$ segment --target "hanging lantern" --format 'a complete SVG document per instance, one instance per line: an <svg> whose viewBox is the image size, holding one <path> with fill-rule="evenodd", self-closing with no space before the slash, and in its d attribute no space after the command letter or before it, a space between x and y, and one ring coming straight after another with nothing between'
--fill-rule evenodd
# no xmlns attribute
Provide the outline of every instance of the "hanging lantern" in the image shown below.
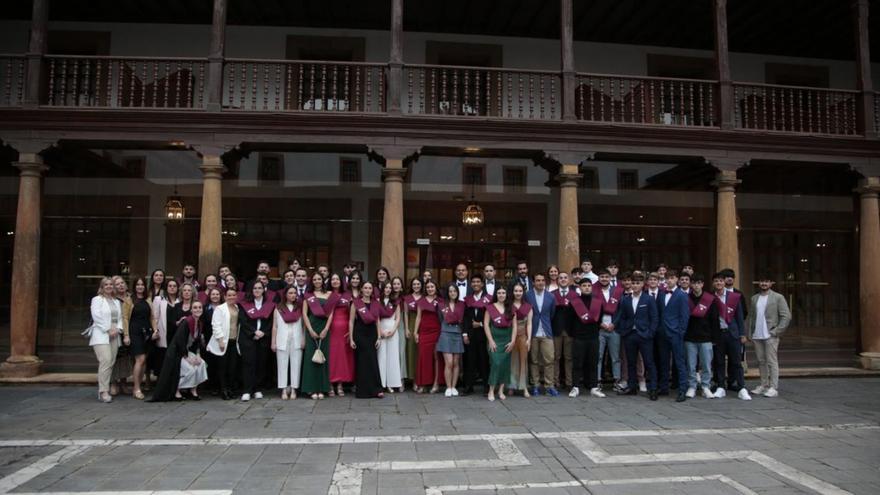
<svg viewBox="0 0 880 495"><path fill-rule="evenodd" d="M470 227L479 226L484 223L484 214L482 209L477 202L472 200L465 209L462 214L462 225Z"/></svg>
<svg viewBox="0 0 880 495"><path fill-rule="evenodd" d="M182 203L179 196L170 196L165 204L165 209L166 219L168 223L183 223L185 216L185 208Z"/></svg>

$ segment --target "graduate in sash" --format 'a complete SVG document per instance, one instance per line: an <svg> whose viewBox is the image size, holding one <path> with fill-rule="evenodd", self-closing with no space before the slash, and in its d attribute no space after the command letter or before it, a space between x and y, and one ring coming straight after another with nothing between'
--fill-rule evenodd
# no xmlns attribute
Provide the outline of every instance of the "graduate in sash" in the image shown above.
<svg viewBox="0 0 880 495"><path fill-rule="evenodd" d="M277 365L277 386L281 393L281 400L296 399L296 389L300 387L303 350L305 343L302 318L302 313L297 290L292 284L285 289L281 291L283 298L276 306L273 322L271 348L276 353Z"/></svg>
<svg viewBox="0 0 880 495"><path fill-rule="evenodd" d="M486 307L484 318L484 326L488 345L490 365L488 398L489 402L495 400L495 390L498 386L498 399L506 400L505 387L510 377L511 352L513 347L512 332L516 325L516 316L512 310L510 302L507 297L507 289L498 287L495 294L495 302Z"/></svg>
<svg viewBox="0 0 880 495"><path fill-rule="evenodd" d="M691 291L689 295L690 311L690 316L684 340L686 349L688 372L688 388L686 394L687 398L694 398L699 384L705 398L709 399L716 398L710 389L711 373L711 365L713 357L713 342L720 335L719 322L719 312L715 297L712 293L704 290L704 280L701 274L694 274L691 278ZM700 384L697 383L696 369L698 358L701 369L700 374Z"/></svg>
<svg viewBox="0 0 880 495"><path fill-rule="evenodd" d="M599 323L599 345L597 371L600 384L602 379L602 374L604 354L607 349L611 365L614 384L614 390L619 391L626 387L620 383L621 377L621 364L620 355L621 343L620 336L615 330L613 320L617 312L624 289L622 285L612 286L612 275L608 269L600 269L598 273L598 284L593 286L593 295L602 299L603 303Z"/></svg>
<svg viewBox="0 0 880 495"><path fill-rule="evenodd" d="M352 301L349 322L350 327L349 336L350 347L355 350L356 369L355 374L355 397L360 398L384 398L379 366L377 351L380 345L380 334L378 323L381 317L381 303L373 297L374 285L366 280L361 287L360 297Z"/></svg>
<svg viewBox="0 0 880 495"><path fill-rule="evenodd" d="M512 303L512 308L516 316L516 323L513 348L511 354L511 376L508 387L511 392L520 391L526 399L531 396L528 389L528 362L531 343L532 331L533 308L525 299L525 288L518 283L513 286Z"/></svg>
<svg viewBox="0 0 880 495"><path fill-rule="evenodd" d="M241 400L248 401L252 398L259 399L263 397L261 390L264 384L271 339L271 332L275 305L264 296L265 287L261 281L257 280L253 284L245 302L241 303L242 309L239 313L240 323L240 335L238 341L242 359L244 389Z"/></svg>
<svg viewBox="0 0 880 495"><path fill-rule="evenodd" d="M720 333L714 347L714 368L716 385L715 398L724 398L728 389L737 393L739 400L752 400L745 386L741 357L743 345L746 341L744 305L741 292L731 290L726 287L727 274L721 272L714 275L712 281L719 312L719 319Z"/></svg>
<svg viewBox="0 0 880 495"><path fill-rule="evenodd" d="M480 380L486 388L489 371L489 359L487 351L487 342L483 326L485 309L492 301L493 296L485 289L484 280L480 275L473 275L470 280L471 286L471 293L466 295L464 299L465 308L462 323L462 335L464 346L463 366L464 370L463 381L465 395L473 393L475 382ZM499 284L492 287L501 287Z"/></svg>
<svg viewBox="0 0 880 495"><path fill-rule="evenodd" d="M572 389L568 396L574 398L580 396L580 387L590 390L590 395L599 398L606 397L599 386L598 377L599 339L599 323L602 313L603 299L593 295L591 278L582 277L579 283L580 295L571 300L571 304L575 319L572 329L573 362L572 371Z"/></svg>
<svg viewBox="0 0 880 495"><path fill-rule="evenodd" d="M425 296L418 301L415 325L414 338L418 346L418 367L416 371L415 386L416 393L422 393L427 385L431 386L430 393L436 393L439 389L439 385L446 383L442 372L442 356L436 352L436 345L441 333L441 327L438 313L444 304L437 291L437 286L433 281L429 281L424 284Z"/></svg>

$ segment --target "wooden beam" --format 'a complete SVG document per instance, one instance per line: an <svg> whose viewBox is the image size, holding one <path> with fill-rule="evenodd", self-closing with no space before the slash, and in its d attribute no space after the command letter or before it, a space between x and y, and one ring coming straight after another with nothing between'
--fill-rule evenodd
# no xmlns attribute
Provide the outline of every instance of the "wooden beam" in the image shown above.
<svg viewBox="0 0 880 495"><path fill-rule="evenodd" d="M27 57L27 71L24 101L25 107L37 107L40 103L42 76L42 61L47 49L47 28L49 12L49 0L34 0L33 5L30 36Z"/></svg>
<svg viewBox="0 0 880 495"><path fill-rule="evenodd" d="M859 104L857 109L859 130L867 137L877 137L874 128L874 95L871 71L870 52L870 37L868 24L869 8L869 0L853 0L853 20L855 24L857 87L860 92Z"/></svg>
<svg viewBox="0 0 880 495"><path fill-rule="evenodd" d="M227 14L227 0L213 0L213 10L212 23L208 71L206 83L207 109L211 111L218 111L222 108L223 70L223 64L225 53L225 34Z"/></svg>
<svg viewBox="0 0 880 495"><path fill-rule="evenodd" d="M719 81L719 105L720 113L719 118L722 129L729 130L733 129L735 125L734 118L734 97L730 71L728 45L727 0L713 0L715 47L716 76Z"/></svg>
<svg viewBox="0 0 880 495"><path fill-rule="evenodd" d="M572 121L576 119L575 111L576 75L574 64L573 33L573 21L572 0L560 0L560 36L561 58L562 84L562 112L563 120L568 120Z"/></svg>
<svg viewBox="0 0 880 495"><path fill-rule="evenodd" d="M401 98L403 79L403 73L402 69L403 59L402 34L403 36L403 0L391 0L390 25L390 39L391 37L389 61L387 112L393 115L401 114Z"/></svg>

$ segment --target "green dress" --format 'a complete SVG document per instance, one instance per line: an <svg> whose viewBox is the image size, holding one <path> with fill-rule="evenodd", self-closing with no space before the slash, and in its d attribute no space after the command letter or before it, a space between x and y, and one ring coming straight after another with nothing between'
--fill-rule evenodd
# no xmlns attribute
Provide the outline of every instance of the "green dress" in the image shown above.
<svg viewBox="0 0 880 495"><path fill-rule="evenodd" d="M405 352L406 358L406 365L405 374L407 378L414 381L416 374L418 354L418 347L413 336L406 340L406 348ZM411 311L412 298L408 297L405 301L406 303L404 307L406 311L407 324L412 335L414 329L417 312L414 308Z"/></svg>
<svg viewBox="0 0 880 495"><path fill-rule="evenodd" d="M326 358L325 364L317 364L311 361L317 347L316 342L307 331L305 336L306 342L303 358L303 365L301 383L301 392L308 395L316 393L327 393L330 391L329 368L329 339L326 338L320 341L320 347ZM324 328L327 322L327 317L320 317L309 312L308 317L313 330L318 334ZM322 308L328 299L316 296Z"/></svg>
<svg viewBox="0 0 880 495"><path fill-rule="evenodd" d="M496 351L489 351L490 369L488 383L492 385L508 384L511 376L511 352L506 352L505 348L511 341L511 327L502 328L496 327L494 323L490 323L490 328L491 334L496 345Z"/></svg>

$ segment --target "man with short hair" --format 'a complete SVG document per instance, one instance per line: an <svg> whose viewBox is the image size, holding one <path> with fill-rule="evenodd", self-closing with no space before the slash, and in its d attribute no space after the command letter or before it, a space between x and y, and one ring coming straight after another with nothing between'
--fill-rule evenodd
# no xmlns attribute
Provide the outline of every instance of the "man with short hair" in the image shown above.
<svg viewBox="0 0 880 495"><path fill-rule="evenodd" d="M296 280L295 279L295 270L287 269L283 274L284 288L295 284Z"/></svg>
<svg viewBox="0 0 880 495"><path fill-rule="evenodd" d="M330 275L331 275L329 266L325 264L319 264L316 269L316 272L320 273L324 279L327 286L328 291L329 289Z"/></svg>
<svg viewBox="0 0 880 495"><path fill-rule="evenodd" d="M573 387L572 376L572 327L574 323L574 314L571 307L571 300L579 295L571 288L569 274L561 271L558 276L558 289L551 291L555 299L556 310L552 320L552 326L554 334L554 379L556 386L568 388Z"/></svg>
<svg viewBox="0 0 880 495"><path fill-rule="evenodd" d="M300 260L295 258L288 261L288 269L294 272L295 273L301 266Z"/></svg>
<svg viewBox="0 0 880 495"><path fill-rule="evenodd" d="M464 300L465 310L461 325L462 339L464 344L463 373L464 396L473 393L475 382L480 381L484 387L484 393L488 390L489 362L486 333L484 327L484 317L486 308L492 303L492 298L484 289L482 276L476 274L471 277L471 285L469 293Z"/></svg>
<svg viewBox="0 0 880 495"><path fill-rule="evenodd" d="M532 307L533 314L532 327L532 338L530 350L530 371L533 387L531 392L533 396L539 395L539 386L543 380L546 394L555 397L559 395L554 385L554 349L552 319L556 309L554 296L545 290L546 286L545 274L537 273L534 279L534 287L526 292L525 299ZM512 294L512 289L507 293ZM527 270L524 274L527 278Z"/></svg>
<svg viewBox="0 0 880 495"><path fill-rule="evenodd" d="M690 316L690 308L687 294L678 286L679 280L677 273L670 269L667 273L667 290L659 302L660 324L658 328L665 339L666 346L658 346L660 351L660 362L668 363L670 352L677 374L678 394L676 399L678 403L686 400L687 378L684 338L687 329ZM661 373L659 380L659 387L660 393L668 390L668 382L669 378L667 369L666 373Z"/></svg>
<svg viewBox="0 0 880 495"><path fill-rule="evenodd" d="M494 297L495 289L500 286L496 279L496 270L493 264L486 264L483 271L484 288L486 292L490 297ZM511 298L512 298L512 294L508 294Z"/></svg>
<svg viewBox="0 0 880 495"><path fill-rule="evenodd" d="M508 288L508 296L512 299L512 287L517 283L521 284L527 292L534 288L532 279L530 280L528 262L522 260L517 263L516 268L517 274L516 276Z"/></svg>
<svg viewBox="0 0 880 495"><path fill-rule="evenodd" d="M455 278L451 284L456 286L458 290L458 300L463 302L467 296L471 294L472 290L469 286L467 265L460 263L456 265L454 272ZM445 299L447 294L438 294L438 297Z"/></svg>
<svg viewBox="0 0 880 495"><path fill-rule="evenodd" d="M605 394L600 390L598 378L599 336L599 323L602 301L600 297L593 295L591 280L585 277L580 280L580 295L572 300L572 310L575 315L574 319L572 349L573 347L572 388L568 396L574 398L580 396L580 384L590 391L590 395L599 398L604 398Z"/></svg>
<svg viewBox="0 0 880 495"><path fill-rule="evenodd" d="M712 377L713 343L720 335L718 306L714 295L708 291L703 292L704 280L701 274L693 274L692 290L689 296L691 303L691 307L687 330L684 338L687 356L688 376L688 388L686 394L686 398L695 398L697 391L697 386L701 388L703 397L709 399L716 398L710 389L710 382ZM698 361L701 368L698 384L697 371Z"/></svg>
<svg viewBox="0 0 880 495"><path fill-rule="evenodd" d="M766 397L778 397L778 352L779 338L788 327L791 321L791 313L785 298L780 294L772 290L774 283L773 279L768 273L758 278L760 292L751 298L749 322L748 329L755 347L755 351L759 366L761 384L752 390L752 394L760 394Z"/></svg>
<svg viewBox="0 0 880 495"><path fill-rule="evenodd" d="M608 263L606 269L610 276L610 284L613 289L615 289L619 286L618 279L619 266L616 260L611 259Z"/></svg>
<svg viewBox="0 0 880 495"><path fill-rule="evenodd" d="M682 271L678 279L678 285L686 294L690 294L691 288L690 290L691 274Z"/></svg>
<svg viewBox="0 0 880 495"><path fill-rule="evenodd" d="M197 277L196 272L195 266L191 263L185 263L182 269L181 276L179 280L179 285L186 283L192 284L194 288L197 292L200 288L200 284Z"/></svg>
<svg viewBox="0 0 880 495"><path fill-rule="evenodd" d="M620 308L614 320L614 325L623 341L627 357L628 377L628 385L617 393L624 395L637 395L639 390L636 367L639 355L641 355L645 368L649 397L653 402L658 399L656 372L653 359L653 340L658 324L657 306L654 301L645 295L643 291L644 279L642 275L632 276L631 283L632 292L624 296L620 304Z"/></svg>
<svg viewBox="0 0 880 495"><path fill-rule="evenodd" d="M645 289L646 294L655 302L659 300L660 293L661 291L659 283L660 278L658 272L650 272L647 276L647 281Z"/></svg>
<svg viewBox="0 0 880 495"><path fill-rule="evenodd" d="M294 276L295 286L297 290L300 300L301 300L307 290L308 284L308 273L306 269L301 267L295 270Z"/></svg>
<svg viewBox="0 0 880 495"><path fill-rule="evenodd" d="M611 275L608 269L601 269L598 273L598 284L592 287L593 295L602 299L602 304L599 322L599 347L597 373L601 388L603 362L606 347L610 358L615 391L623 388L621 382L621 366L620 357L621 353L620 342L620 336L615 330L613 320L617 313L623 292L623 287L611 288Z"/></svg>
<svg viewBox="0 0 880 495"><path fill-rule="evenodd" d="M742 353L742 347L747 340L744 330L744 322L743 305L741 293L727 290L725 286L725 276L720 272L713 276L712 280L714 292L719 309L719 328L720 334L714 346L714 369L713 373L717 386L714 394L716 398L722 398L726 396L726 388L736 392L741 400L752 400L744 384L744 374L741 361Z"/></svg>
<svg viewBox="0 0 880 495"><path fill-rule="evenodd" d="M581 267L582 277L586 277L590 280L592 285L595 285L598 280L598 276L593 271L593 265L590 259L584 259L581 263Z"/></svg>

